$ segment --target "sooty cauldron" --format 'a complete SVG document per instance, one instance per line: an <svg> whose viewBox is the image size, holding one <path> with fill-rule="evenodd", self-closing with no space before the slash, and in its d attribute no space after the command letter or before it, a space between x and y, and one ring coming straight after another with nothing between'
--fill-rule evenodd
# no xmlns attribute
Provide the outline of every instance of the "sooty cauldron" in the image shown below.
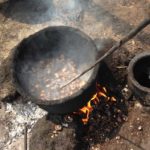
<svg viewBox="0 0 150 150"><path fill-rule="evenodd" d="M37 104L42 108L51 113L63 114L75 111L84 106L90 98L93 93L94 95L97 72L98 74L99 65L90 71L85 75L81 78L85 81L85 85L80 89L71 95L66 97L54 100L52 99L45 100L40 98L39 93L44 90L47 92L51 92L46 89L44 81L49 80L53 81L54 75L56 71L64 67L64 63L59 63L59 58L57 57L63 54L65 58L64 61L68 59L74 62L76 66L77 71L78 75L97 60L97 49L92 39L85 34L79 30L71 27L63 26L56 26L54 27L49 27L42 30L32 35L25 39L14 49L12 65L12 73L13 81L15 85L18 92L27 99ZM46 72L45 67L49 65L50 72ZM36 83L38 83L42 89L36 89ZM42 60L43 64L38 66L38 65ZM36 68L36 70L33 69Z"/></svg>

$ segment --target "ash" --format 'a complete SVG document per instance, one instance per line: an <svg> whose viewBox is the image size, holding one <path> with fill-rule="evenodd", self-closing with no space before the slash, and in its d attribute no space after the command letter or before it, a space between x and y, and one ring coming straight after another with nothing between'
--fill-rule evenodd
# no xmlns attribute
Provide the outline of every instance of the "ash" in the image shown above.
<svg viewBox="0 0 150 150"><path fill-rule="evenodd" d="M24 103L20 101L17 101L12 104L8 103L6 105L6 112L9 114L10 118L8 124L9 135L8 136L8 141L5 142L4 144L5 144L2 149L4 150L8 150L10 145L14 142L19 138L23 136L24 135L24 131L25 125L26 124L28 128L28 132L29 134L31 130L35 124L38 120L38 119L44 117L42 116L46 115L46 112L38 107L38 106L30 102Z"/></svg>

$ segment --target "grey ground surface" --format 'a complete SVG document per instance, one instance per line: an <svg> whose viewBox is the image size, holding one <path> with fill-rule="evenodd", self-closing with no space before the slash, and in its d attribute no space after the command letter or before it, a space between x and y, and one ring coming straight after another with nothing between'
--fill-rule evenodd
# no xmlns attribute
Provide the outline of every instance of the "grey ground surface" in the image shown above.
<svg viewBox="0 0 150 150"><path fill-rule="evenodd" d="M38 0L0 0L0 101L7 96L15 92L15 89L11 82L10 71L9 64L10 66L11 54L12 50L21 40L38 31L48 26L61 25L65 25L78 28L90 36L93 40L118 41L147 16L150 16L150 0L79 0L44 0L46 1ZM130 107L127 121L123 124L116 138L114 138L102 144L98 144L91 146L91 150L140 150L149 150L150 146L150 118L149 114L139 103L135 103L132 107ZM126 76L126 70L117 66L126 66L133 57L137 54L144 51L150 51L150 27L147 27L135 38L127 43L124 47L117 51L108 59L108 63L113 72L116 77L116 79L122 81ZM2 107L0 110L0 138L8 139L8 126L10 115ZM11 150L23 150L23 141L20 137L17 142L10 144L12 145ZM102 44L98 45L100 49L104 45ZM138 129L140 125L142 129Z"/></svg>

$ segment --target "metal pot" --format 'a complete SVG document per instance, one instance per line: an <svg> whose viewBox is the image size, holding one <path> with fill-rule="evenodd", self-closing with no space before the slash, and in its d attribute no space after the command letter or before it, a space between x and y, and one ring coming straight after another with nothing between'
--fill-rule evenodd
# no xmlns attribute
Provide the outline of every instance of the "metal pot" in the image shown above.
<svg viewBox="0 0 150 150"><path fill-rule="evenodd" d="M53 79L55 71L59 68L63 68L63 64L56 63L56 59L58 62L58 57L62 54L67 58L74 61L77 67L78 74L80 73L97 60L97 49L92 39L85 34L79 30L71 27L63 26L57 26L53 27L49 27L36 33L25 39L15 48L13 56L12 67L12 73L13 81L15 85L18 92L27 99L37 104L42 108L51 113L63 114L75 111L84 106L90 98L93 93L94 95L96 78L98 71L99 65L93 69L87 74L83 76L83 77L86 82L84 86L76 92L70 96L60 99L55 100L51 99L47 100L43 100L39 95L40 90L36 89L36 83L42 85L42 90L46 90L46 87L44 85L44 81L48 79ZM44 69L46 64L50 65L49 63L52 63L50 68L51 71L49 75ZM36 65L40 63L41 59L45 65L37 67ZM47 60L52 60L51 62L47 62ZM35 72L34 68L38 68ZM40 79L36 78L40 75Z"/></svg>
<svg viewBox="0 0 150 150"><path fill-rule="evenodd" d="M134 57L131 61L128 68L128 84L130 88L137 97L141 99L140 100L143 105L150 106L150 52L144 52Z"/></svg>

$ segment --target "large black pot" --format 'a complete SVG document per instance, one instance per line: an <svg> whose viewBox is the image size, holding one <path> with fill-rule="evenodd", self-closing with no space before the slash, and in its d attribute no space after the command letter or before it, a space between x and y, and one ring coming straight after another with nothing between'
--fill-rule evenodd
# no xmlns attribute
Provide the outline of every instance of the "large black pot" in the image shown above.
<svg viewBox="0 0 150 150"><path fill-rule="evenodd" d="M42 108L51 113L55 113L60 114L72 112L77 110L85 105L90 98L93 93L94 95L95 88L96 78L98 71L99 65L89 72L88 75L89 76L87 79L87 73L84 77L87 83L81 89L72 95L58 100L42 100L38 95L38 91L33 86L37 81L39 84L43 84L43 80L45 80L49 78L53 78L53 74L55 73L55 66L56 68L55 61L58 55L62 54L75 62L77 67L78 72L80 73L96 61L98 52L94 43L87 35L77 29L71 27L61 26L55 27L49 27L36 33L25 39L15 48L13 56L12 69L12 74L14 83L18 92L27 99L37 104ZM43 67L38 68L38 72L42 77L40 81L36 78L37 74L31 69L41 61L41 60L46 62L48 59L52 59L54 67L53 66L52 71L48 77ZM58 68L62 68L62 64L59 64ZM43 89L45 88L43 85ZM34 95L33 93L34 90Z"/></svg>

